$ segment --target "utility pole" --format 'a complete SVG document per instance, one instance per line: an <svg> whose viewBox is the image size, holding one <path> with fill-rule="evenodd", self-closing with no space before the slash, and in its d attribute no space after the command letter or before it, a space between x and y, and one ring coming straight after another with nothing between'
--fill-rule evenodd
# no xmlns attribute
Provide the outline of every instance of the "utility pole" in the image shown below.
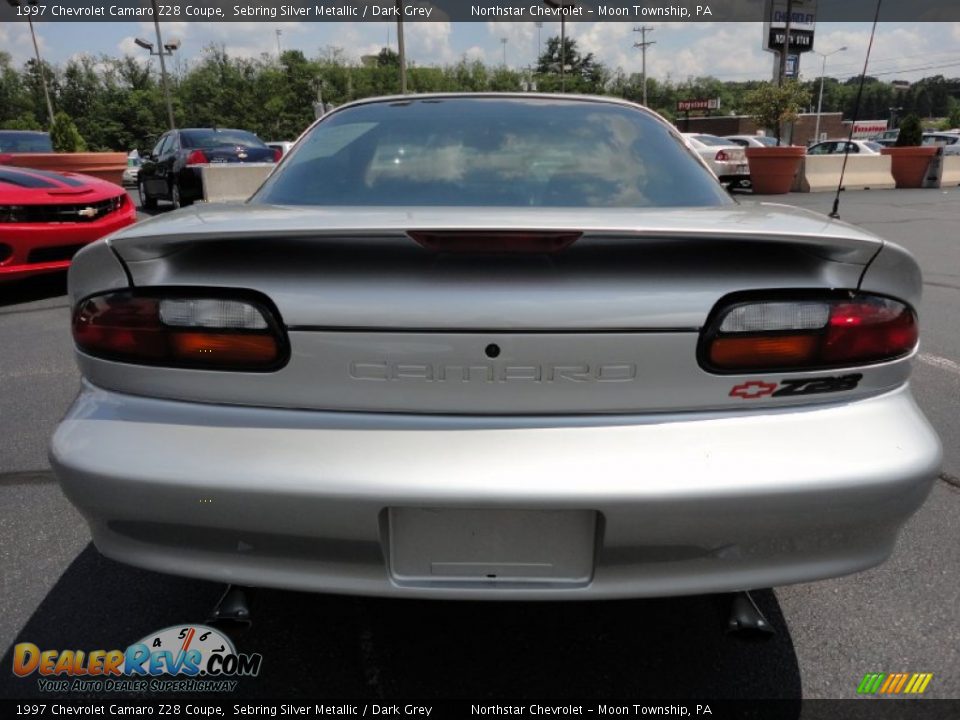
<svg viewBox="0 0 960 720"><path fill-rule="evenodd" d="M398 49L400 68L401 94L407 94L407 78L403 26L404 0L395 0L395 6L397 10L397 23Z"/></svg>
<svg viewBox="0 0 960 720"><path fill-rule="evenodd" d="M778 82L779 87L783 87L786 77L786 71L790 48L790 35L792 27L792 16L793 0L787 0L786 11L786 19L784 37L784 44L781 52ZM778 121L777 126L777 146L781 145L783 141L783 123ZM792 130L790 134L792 140Z"/></svg>
<svg viewBox="0 0 960 720"><path fill-rule="evenodd" d="M537 30L538 39L537 54L536 59L538 64L542 53L542 44L541 35L543 26L543 22L538 21L534 23Z"/></svg>
<svg viewBox="0 0 960 720"><path fill-rule="evenodd" d="M27 14L28 23L36 58L37 68L45 98L50 126L53 127L54 115L52 104L46 79L45 69L40 54L34 27L32 21L32 15ZM8 0L8 4L13 7L17 7L21 5L21 0ZM39 0L25 0L24 4L28 6L36 6Z"/></svg>
<svg viewBox="0 0 960 720"><path fill-rule="evenodd" d="M282 33L282 29L275 29L277 45L278 61L280 60L282 52L281 47L281 40L280 40Z"/></svg>
<svg viewBox="0 0 960 720"><path fill-rule="evenodd" d="M503 49L503 65L505 69L507 65L507 49L508 37L502 37L500 41L502 45Z"/></svg>
<svg viewBox="0 0 960 720"><path fill-rule="evenodd" d="M565 79L566 63L566 47L565 16L561 14L561 44L560 53L561 87L561 93L565 93Z"/></svg>
<svg viewBox="0 0 960 720"><path fill-rule="evenodd" d="M655 41L647 41L646 36L648 32L652 32L655 28L646 26L642 26L633 28L633 32L640 32L642 37L642 41L638 43L634 43L635 48L641 48L642 54L642 84L643 82L642 95L643 105L647 107L647 79L646 62L647 48L657 42Z"/></svg>

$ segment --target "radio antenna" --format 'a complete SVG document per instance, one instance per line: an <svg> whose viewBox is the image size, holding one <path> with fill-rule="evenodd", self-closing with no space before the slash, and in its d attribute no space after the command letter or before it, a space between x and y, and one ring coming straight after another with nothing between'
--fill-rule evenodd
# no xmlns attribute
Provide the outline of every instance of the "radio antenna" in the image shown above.
<svg viewBox="0 0 960 720"><path fill-rule="evenodd" d="M835 219L839 219L840 194L843 188L844 178L856 124L859 118L862 96L868 67L876 32L881 8L882 0L877 0L877 4L873 24L855 104L854 112L847 143L845 148L843 164L830 217Z"/></svg>

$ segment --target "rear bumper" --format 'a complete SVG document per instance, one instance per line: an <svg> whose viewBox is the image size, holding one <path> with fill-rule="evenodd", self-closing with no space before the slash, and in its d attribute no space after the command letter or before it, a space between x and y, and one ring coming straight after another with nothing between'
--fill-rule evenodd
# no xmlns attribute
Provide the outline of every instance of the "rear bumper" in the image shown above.
<svg viewBox="0 0 960 720"><path fill-rule="evenodd" d="M0 265L0 282L22 278L27 276L66 269L70 264L72 255L84 246L136 222L136 209L131 201L115 212L89 223L57 223L9 224L1 226L4 232L0 236L0 243L10 247L13 251ZM38 251L56 259L46 260L36 258Z"/></svg>
<svg viewBox="0 0 960 720"><path fill-rule="evenodd" d="M900 527L923 504L942 458L939 441L905 387L878 397L813 409L730 414L571 418L467 418L314 412L203 405L122 395L86 386L51 440L51 459L66 494L88 519L97 547L111 558L153 570L241 584L338 593L472 599L585 599L693 594L765 587L842 575L877 565L891 553ZM475 582L399 581L390 566L391 508L469 509L496 512L520 510L595 510L597 521L592 576L579 583L504 582L479 578Z"/></svg>

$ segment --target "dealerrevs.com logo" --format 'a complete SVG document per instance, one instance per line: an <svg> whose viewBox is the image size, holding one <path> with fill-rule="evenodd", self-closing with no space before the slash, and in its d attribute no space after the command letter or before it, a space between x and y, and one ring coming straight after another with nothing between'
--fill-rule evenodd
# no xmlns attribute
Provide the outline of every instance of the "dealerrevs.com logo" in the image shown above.
<svg viewBox="0 0 960 720"><path fill-rule="evenodd" d="M13 673L22 679L38 675L38 690L50 692L170 692L221 692L235 690L238 678L258 676L262 662L262 655L238 653L232 641L216 629L201 625L170 626L147 636L123 650L43 650L30 642L15 644L13 656Z"/></svg>

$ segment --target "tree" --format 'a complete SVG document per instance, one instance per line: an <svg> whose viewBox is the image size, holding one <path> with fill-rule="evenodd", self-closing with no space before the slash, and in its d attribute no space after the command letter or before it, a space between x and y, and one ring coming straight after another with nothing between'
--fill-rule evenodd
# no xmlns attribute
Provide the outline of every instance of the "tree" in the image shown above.
<svg viewBox="0 0 960 720"><path fill-rule="evenodd" d="M87 147L74 122L65 112L61 111L55 114L53 124L50 130L51 141L55 152L68 153L87 151Z"/></svg>
<svg viewBox="0 0 960 720"><path fill-rule="evenodd" d="M575 39L567 37L563 46L565 50L562 56L566 66L565 74L567 91L598 94L603 92L606 83L612 75L603 64L595 60L593 53L581 54ZM561 86L561 43L559 35L548 39L546 49L538 59L537 68L539 89L546 91L559 90Z"/></svg>
<svg viewBox="0 0 960 720"><path fill-rule="evenodd" d="M948 129L956 129L960 128L960 102L954 100L949 115L947 119Z"/></svg>
<svg viewBox="0 0 960 720"><path fill-rule="evenodd" d="M779 144L782 137L783 124L794 122L809 100L809 92L795 81L787 81L781 86L771 83L764 83L746 95L742 104L747 113L753 118L759 127L766 129L774 129Z"/></svg>
<svg viewBox="0 0 960 720"><path fill-rule="evenodd" d="M387 47L384 47L376 57L377 59L376 63L378 67L385 67L399 69L400 65L400 58L398 53Z"/></svg>
<svg viewBox="0 0 960 720"><path fill-rule="evenodd" d="M25 113L15 118L4 122L3 129L18 130L39 131L43 129L41 124L35 118L32 113Z"/></svg>

